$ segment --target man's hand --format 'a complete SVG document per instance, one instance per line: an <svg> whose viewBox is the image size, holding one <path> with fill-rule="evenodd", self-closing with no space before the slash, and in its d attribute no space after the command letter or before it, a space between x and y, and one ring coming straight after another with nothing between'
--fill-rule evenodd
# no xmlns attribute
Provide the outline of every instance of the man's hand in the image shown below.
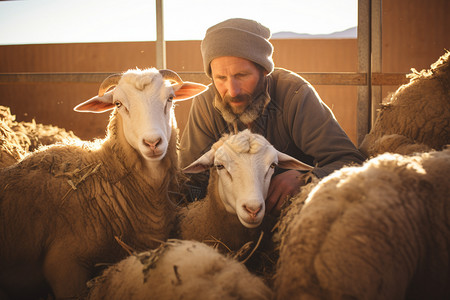
<svg viewBox="0 0 450 300"><path fill-rule="evenodd" d="M299 192L301 186L305 185L305 182L303 178L303 174L296 170L289 170L284 172L273 177L271 181L269 186L268 195L266 201L266 213L278 216L285 201L290 197L294 195Z"/></svg>

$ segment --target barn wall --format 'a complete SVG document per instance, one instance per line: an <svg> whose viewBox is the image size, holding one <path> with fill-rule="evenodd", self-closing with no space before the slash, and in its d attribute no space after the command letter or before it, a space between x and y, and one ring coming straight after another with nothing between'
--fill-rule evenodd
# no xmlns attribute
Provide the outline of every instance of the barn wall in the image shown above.
<svg viewBox="0 0 450 300"><path fill-rule="evenodd" d="M396 72L405 73L410 73L412 68L419 70L426 69L448 50L450 51L450 20L449 16L450 6L450 1L446 0L430 0L426 1L418 0L383 0L382 5L382 71L386 73L392 73ZM397 86L384 86L382 95L386 96L397 89Z"/></svg>
<svg viewBox="0 0 450 300"><path fill-rule="evenodd" d="M129 68L143 68L155 65L155 42L136 42L130 43L57 44L0 46L0 59L7 62L0 67L0 73L28 72L121 72ZM36 83L0 85L0 104L9 106L20 121L34 119L38 122L60 126L73 131L79 136L86 139L103 136L108 118L107 114L103 115L74 113L72 109L76 104L93 96L97 92L98 84L92 83ZM316 40L312 41L284 40L274 40L275 51L274 58L276 65L299 72L340 71L356 71L356 39L345 40ZM355 139L356 109L356 87L316 86L317 90L323 99L333 110L338 120L351 138ZM178 72L202 72L200 41L169 41L166 46L167 50L167 67ZM176 106L177 123L182 131L186 123L191 101L187 101Z"/></svg>
<svg viewBox="0 0 450 300"><path fill-rule="evenodd" d="M450 49L450 19L448 15L450 0L385 0L382 4L382 72L403 72L408 73L411 68L421 69L429 67L446 49ZM143 68L155 65L155 42L129 42L127 43L96 43L0 46L0 73L35 72L121 72L129 68ZM16 84L0 84L0 105L9 106L19 121L29 121L34 118L37 122L56 125L73 131L79 136L85 139L104 136L108 115L74 113L72 109L76 104L96 95L98 83L34 83ZM354 38L341 40L272 40L275 48L274 59L276 65L297 72L357 72L357 42ZM356 112L357 92L355 86L343 86L317 85L316 88L322 98L330 107L346 132L355 143L356 140ZM169 41L166 46L167 54L167 67L179 72L202 72L200 49L200 41ZM186 101L175 108L179 127L184 129L191 101ZM384 86L383 97L394 90L399 86Z"/></svg>

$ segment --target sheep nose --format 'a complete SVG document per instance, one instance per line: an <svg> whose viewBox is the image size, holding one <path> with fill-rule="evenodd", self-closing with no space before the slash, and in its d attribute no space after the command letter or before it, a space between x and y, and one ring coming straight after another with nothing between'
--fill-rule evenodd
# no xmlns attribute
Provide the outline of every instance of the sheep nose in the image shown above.
<svg viewBox="0 0 450 300"><path fill-rule="evenodd" d="M161 140L161 138L157 138L152 140L146 139L143 140L144 144L148 146L151 150L155 150L158 145L160 144Z"/></svg>
<svg viewBox="0 0 450 300"><path fill-rule="evenodd" d="M246 205L243 205L244 208L249 214L252 218L255 218L258 212L261 210L262 206L263 205L259 205L257 208L253 208Z"/></svg>

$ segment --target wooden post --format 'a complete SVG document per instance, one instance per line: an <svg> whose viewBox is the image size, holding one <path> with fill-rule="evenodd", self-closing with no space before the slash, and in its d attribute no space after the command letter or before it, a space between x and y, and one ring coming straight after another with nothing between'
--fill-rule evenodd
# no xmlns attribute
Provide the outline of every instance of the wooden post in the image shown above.
<svg viewBox="0 0 450 300"><path fill-rule="evenodd" d="M164 36L164 21L163 4L163 0L156 0L156 28L157 32L156 47L156 68L159 69L165 69L166 67L166 52Z"/></svg>
<svg viewBox="0 0 450 300"><path fill-rule="evenodd" d="M370 118L371 118L369 131L373 127L382 101L382 86L374 86L374 73L382 73L382 0L371 0L371 59L371 81L372 85L371 88L372 92L371 103L371 113Z"/></svg>
<svg viewBox="0 0 450 300"><path fill-rule="evenodd" d="M371 107L370 103L371 93L371 35L371 0L358 0L358 27L357 31L358 59L358 72L366 75L367 80L366 85L358 87L357 118L357 146L359 146L367 133L370 131L370 111Z"/></svg>

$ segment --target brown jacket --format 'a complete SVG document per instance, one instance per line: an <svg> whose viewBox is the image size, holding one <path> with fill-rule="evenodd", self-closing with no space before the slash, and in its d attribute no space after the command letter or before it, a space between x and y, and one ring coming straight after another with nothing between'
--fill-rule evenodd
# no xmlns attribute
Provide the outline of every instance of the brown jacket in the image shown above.
<svg viewBox="0 0 450 300"><path fill-rule="evenodd" d="M364 162L365 158L356 148L338 123L333 114L310 84L298 75L287 70L277 68L268 77L268 90L271 100L264 111L251 127L252 132L262 134L277 149L315 167L312 172L320 179L345 165ZM213 103L215 90L211 87L208 91L193 99L189 119L181 140L181 166L185 167L197 159L211 147L223 134L229 132L229 127ZM240 122L239 129L241 130L247 127Z"/></svg>

